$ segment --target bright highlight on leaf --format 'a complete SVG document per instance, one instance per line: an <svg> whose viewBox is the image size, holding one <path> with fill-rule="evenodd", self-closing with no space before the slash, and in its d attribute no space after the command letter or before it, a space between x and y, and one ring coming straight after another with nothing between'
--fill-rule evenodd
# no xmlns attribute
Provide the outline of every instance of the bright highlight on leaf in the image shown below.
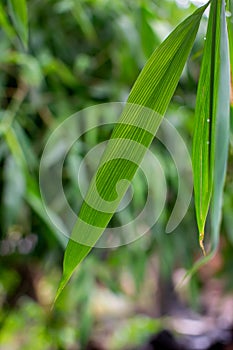
<svg viewBox="0 0 233 350"><path fill-rule="evenodd" d="M78 219L75 225L65 253L63 268L63 276L56 297L58 297L78 265L86 256L104 231L121 200L138 168L141 161L152 141L175 90L196 36L202 15L208 4L199 9L179 25L155 51L150 58L139 76L131 92L124 110L114 130L99 167L96 175L93 179L86 197L80 211ZM80 237L86 237L89 246L78 243ZM143 115L143 107L148 107L152 111Z"/></svg>

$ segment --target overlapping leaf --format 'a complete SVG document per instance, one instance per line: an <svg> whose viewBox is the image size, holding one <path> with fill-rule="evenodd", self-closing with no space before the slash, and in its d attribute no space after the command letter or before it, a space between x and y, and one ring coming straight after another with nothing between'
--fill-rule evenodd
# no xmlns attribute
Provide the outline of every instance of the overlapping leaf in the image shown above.
<svg viewBox="0 0 233 350"><path fill-rule="evenodd" d="M128 104L124 110L120 119L113 132L113 134L99 167L96 175L90 186L89 190L80 211L78 219L75 225L65 253L63 271L63 277L57 293L57 298L78 265L85 257L99 238L104 230L121 200L141 161L154 136L164 114L173 95L196 36L200 21L203 13L208 5L202 7L180 24L158 48L151 56L138 78L132 90L128 99ZM146 115L147 119L143 115L141 107L147 107L155 112ZM79 243L81 238L87 239L89 247ZM106 210L106 208L102 203L101 199L103 199L104 204L109 203L110 210ZM116 184L121 184L120 189L116 194ZM134 146L129 150L130 141L134 141ZM95 185L98 189L98 196L95 191ZM137 159L136 163L131 159ZM122 179L129 180L121 182Z"/></svg>

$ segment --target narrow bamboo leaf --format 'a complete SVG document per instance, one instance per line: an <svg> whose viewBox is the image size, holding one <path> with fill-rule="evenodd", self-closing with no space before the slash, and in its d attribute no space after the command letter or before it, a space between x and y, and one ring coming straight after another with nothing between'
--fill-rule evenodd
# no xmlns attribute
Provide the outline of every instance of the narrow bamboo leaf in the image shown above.
<svg viewBox="0 0 233 350"><path fill-rule="evenodd" d="M208 4L199 9L179 25L155 51L150 58L142 71L133 87L128 99L128 103L123 111L119 121L114 129L113 133L99 166L97 173L92 181L88 192L79 214L66 250L63 265L63 276L56 297L58 297L78 265L89 252L103 232L120 202L132 179L147 149L151 143L175 90L196 36L202 15ZM148 107L151 112L144 115L144 107ZM81 241L83 244L77 243Z"/></svg>
<svg viewBox="0 0 233 350"><path fill-rule="evenodd" d="M228 37L226 25L225 6L225 1L213 1L209 20L212 24L213 19L212 17L214 12L216 17L215 50L215 61L213 85L212 89L213 93L212 120L212 138L210 153L212 170L212 196L210 200L211 207L210 214L211 242L212 245L208 255L197 261L191 269L189 270L184 279L189 278L203 265L209 261L215 254L218 247L221 218L223 192L228 154L229 138L229 122L230 90L230 71L229 56ZM196 172L196 182L199 174L200 178L200 173ZM197 155L195 155L195 161L199 161ZM205 65L205 69L207 70L209 66ZM196 202L197 211L199 203ZM197 114L196 118L201 118ZM196 170L201 169L196 166ZM199 187L195 188L197 192ZM201 85L201 79L199 83ZM202 141L200 136L200 142Z"/></svg>
<svg viewBox="0 0 233 350"><path fill-rule="evenodd" d="M229 3L228 9L229 13L229 16L227 17L228 21L227 20L228 28L229 44L230 54L230 58L231 76L231 89L230 102L231 107L230 112L231 113L230 120L230 137L231 145L233 145L233 0L230 0Z"/></svg>
<svg viewBox="0 0 233 350"><path fill-rule="evenodd" d="M199 233L199 241L204 253L203 241L205 224L209 208L212 190L213 180L213 167L211 155L211 150L212 146L211 141L211 129L214 122L213 119L213 101L214 95L213 84L214 78L215 56L216 34L216 21L217 1L212 1L206 38L198 87L196 105L193 144L193 160L194 182L195 204L197 221Z"/></svg>
<svg viewBox="0 0 233 350"><path fill-rule="evenodd" d="M14 26L25 48L27 48L28 42L28 18L27 5L27 1L25 0L8 0L9 10Z"/></svg>
<svg viewBox="0 0 233 350"><path fill-rule="evenodd" d="M222 115L226 116L229 123L229 112L228 114L225 107L221 113L218 107L222 98L221 104L229 106L229 100L228 96L229 90L229 85L222 85L222 76L226 77L225 84L229 81L229 67L225 65L225 60L229 59L228 49L224 49L228 40L226 31L223 26L225 19L222 8L224 1L218 1L214 0L211 4L210 14L202 63L197 95L193 145L193 159L194 183L195 203L200 245L205 254L203 242L205 225L210 206L210 203L213 192L213 185L216 180L217 165L220 164L218 157L220 156L218 148L221 148L221 156L228 151L222 148L220 143L216 142L216 138L219 137L219 120L223 120ZM222 128L221 130L223 139L228 141L228 129ZM220 169L223 172L224 167ZM224 62L222 61L224 56Z"/></svg>
<svg viewBox="0 0 233 350"><path fill-rule="evenodd" d="M229 37L229 43L230 57L231 69L233 65L233 0L230 0L229 3L228 9L229 15L227 18L228 31ZM231 77L233 74L232 69L231 71Z"/></svg>
<svg viewBox="0 0 233 350"><path fill-rule="evenodd" d="M227 29L225 11L225 1L222 1L219 28L219 40L216 60L215 79L216 90L215 91L215 100L214 111L216 115L215 130L214 129L215 155L214 172L213 193L213 197L211 201L211 227L213 247L216 249L218 245L222 211L223 194L226 172L228 155L230 124L230 62Z"/></svg>

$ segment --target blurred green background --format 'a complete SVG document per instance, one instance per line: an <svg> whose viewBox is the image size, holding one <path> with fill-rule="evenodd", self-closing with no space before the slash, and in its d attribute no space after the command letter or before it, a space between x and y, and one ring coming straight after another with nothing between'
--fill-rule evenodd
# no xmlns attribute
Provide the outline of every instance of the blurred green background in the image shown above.
<svg viewBox="0 0 233 350"><path fill-rule="evenodd" d="M75 350L80 349L95 349L129 349L142 344L150 335L166 327L174 328L168 315L185 307L199 312L212 313L214 308L205 301L211 293L218 291L219 310L232 298L233 278L233 193L232 178L233 156L230 148L229 167L224 197L223 224L221 230L220 250L214 259L197 274L175 295L172 285L176 284L200 256L193 201L185 218L172 235L165 235L165 227L175 202L178 184L176 169L171 157L164 147L156 140L151 148L161 162L169 189L165 208L159 221L147 235L132 244L115 249L94 249L84 262L64 292L60 301L51 312L51 308L62 271L62 262L66 238L60 235L50 221L44 209L39 190L39 162L46 143L53 130L72 114L86 107L105 102L125 101L134 82L150 54L176 25L197 7L188 0L31 0L27 2L28 10L29 36L28 49L25 45L27 30L18 23L9 1L0 0L0 155L0 182L1 186L0 209L0 346L0 350L55 349ZM190 58L166 116L180 133L191 151L194 117L195 99L207 18L204 18ZM100 142L109 138L111 129L101 129L83 136L81 144L68 154L63 171L64 187L68 200L77 213L82 200L77 183L76 172L78 165L89 149ZM136 190L132 205L125 211L129 218L133 217L132 206L138 211L143 205L147 190L142 178L138 177L134 183ZM59 147L55 156L59 157ZM233 321L231 312L229 317Z"/></svg>

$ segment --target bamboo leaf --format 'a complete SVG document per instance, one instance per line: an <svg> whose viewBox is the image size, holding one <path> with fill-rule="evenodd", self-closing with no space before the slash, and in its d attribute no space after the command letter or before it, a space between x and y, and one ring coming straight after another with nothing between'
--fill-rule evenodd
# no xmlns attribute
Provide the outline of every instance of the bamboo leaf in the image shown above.
<svg viewBox="0 0 233 350"><path fill-rule="evenodd" d="M178 26L154 52L146 64L134 85L128 99L128 103L123 111L119 121L115 127L111 138L99 166L97 173L92 181L86 197L81 209L66 249L63 265L63 275L56 297L58 297L80 262L84 259L103 232L127 189L147 149L150 145L176 88L196 36L202 15L208 4L196 11ZM151 110L144 116L145 107ZM77 243L81 241L85 244Z"/></svg>
<svg viewBox="0 0 233 350"><path fill-rule="evenodd" d="M231 93L230 102L231 107L230 112L231 113L230 120L230 137L231 145L233 145L233 0L230 0L229 3L228 8L229 14L227 23L228 25L229 45L230 53L230 57L231 77Z"/></svg>
<svg viewBox="0 0 233 350"><path fill-rule="evenodd" d="M219 24L219 38L216 62L216 78L215 105L216 121L214 134L215 150L214 176L213 187L213 197L211 201L211 226L213 246L215 250L218 244L222 210L223 193L226 173L228 154L230 126L230 62L227 29L225 11L225 2L222 0Z"/></svg>
<svg viewBox="0 0 233 350"><path fill-rule="evenodd" d="M194 182L195 203L200 245L205 255L203 242L205 225L210 206L212 196L213 194L213 205L216 218L215 223L219 222L219 213L216 206L219 202L223 185L228 149L229 127L229 63L228 40L226 29L226 22L224 1L213 0L211 4L210 14L205 45L198 89L195 116L194 136L193 145L193 160Z"/></svg>
<svg viewBox="0 0 233 350"><path fill-rule="evenodd" d="M212 181L211 185L212 194L209 205L210 207L211 248L208 255L198 260L194 265L187 273L183 280L178 284L177 289L181 286L184 280L191 277L199 268L212 259L216 252L218 247L220 226L221 220L223 191L227 164L229 140L230 94L230 63L228 42L228 36L226 24L225 5L225 1L213 1L211 6L209 22L209 26L213 24L213 12L216 16L215 49L215 63L212 81L213 102L212 111L213 111L211 143L211 151ZM196 192L201 188L197 186L198 177L201 174L197 172L198 167L195 163L196 169L196 174L194 171L194 192L197 185ZM203 65L201 69L210 69L211 56L209 59L209 63L203 59ZM193 161L198 163L198 157L194 148L194 154ZM201 210L196 196L195 200L196 210ZM203 145L202 134L198 137ZM202 117L200 115L196 115L197 119ZM210 39L207 38L206 46ZM200 78L199 84L203 83ZM209 32L207 35L213 35ZM202 196L200 192L199 198ZM204 54L208 55L205 51ZM203 103L205 103L203 98Z"/></svg>
<svg viewBox="0 0 233 350"><path fill-rule="evenodd" d="M10 14L15 28L25 48L27 48L28 42L28 19L27 4L26 0L8 0L8 5Z"/></svg>

